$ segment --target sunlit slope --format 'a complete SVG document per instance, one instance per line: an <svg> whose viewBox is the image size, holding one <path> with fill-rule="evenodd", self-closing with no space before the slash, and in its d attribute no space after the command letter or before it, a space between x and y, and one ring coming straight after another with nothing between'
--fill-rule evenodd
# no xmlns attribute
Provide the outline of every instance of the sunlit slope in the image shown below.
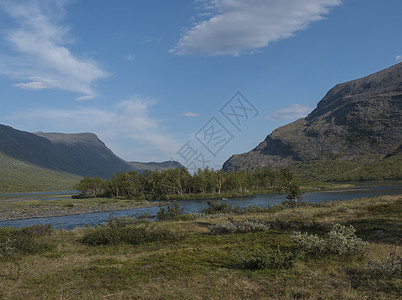
<svg viewBox="0 0 402 300"><path fill-rule="evenodd" d="M71 190L76 182L80 180L80 176L64 172L42 168L32 164L21 161L1 153L0 154L0 193L26 192L47 191L52 191Z"/></svg>

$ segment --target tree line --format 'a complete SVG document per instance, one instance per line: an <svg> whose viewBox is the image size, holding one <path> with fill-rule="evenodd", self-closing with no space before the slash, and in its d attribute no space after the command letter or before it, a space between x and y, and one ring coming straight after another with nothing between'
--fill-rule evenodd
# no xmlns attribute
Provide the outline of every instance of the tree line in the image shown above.
<svg viewBox="0 0 402 300"><path fill-rule="evenodd" d="M131 171L127 173L121 172L114 174L108 181L98 177L84 177L74 188L81 192L81 196L86 197L141 197L147 199L162 199L168 195L212 194L233 193L239 193L270 190L275 191L299 189L295 175L287 169L275 170L267 167L262 169L227 173L222 170L216 170L207 168L199 170L192 175L186 168L171 169L160 171L146 171L139 173L135 171Z"/></svg>

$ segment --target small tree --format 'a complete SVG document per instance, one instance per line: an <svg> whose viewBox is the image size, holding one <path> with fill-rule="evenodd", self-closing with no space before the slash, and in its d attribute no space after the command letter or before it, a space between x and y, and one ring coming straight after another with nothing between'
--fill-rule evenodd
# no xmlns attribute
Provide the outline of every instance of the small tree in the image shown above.
<svg viewBox="0 0 402 300"><path fill-rule="evenodd" d="M293 172L292 172L288 169L282 169L281 172L282 179L284 183L285 192L287 192L287 194L286 198L293 202L295 204L297 204L302 195L302 191L301 191L298 179L296 177Z"/></svg>
<svg viewBox="0 0 402 300"><path fill-rule="evenodd" d="M293 183L288 184L286 188L287 193L288 193L286 197L288 199L296 204L297 204L299 199L301 199L302 195L302 192L299 185L295 183L291 182Z"/></svg>
<svg viewBox="0 0 402 300"><path fill-rule="evenodd" d="M160 204L160 210L157 214L157 219L158 221L169 220L176 220L180 218L180 217L183 213L184 209L179 207L179 205L177 201L175 201L172 205L168 204L165 210Z"/></svg>

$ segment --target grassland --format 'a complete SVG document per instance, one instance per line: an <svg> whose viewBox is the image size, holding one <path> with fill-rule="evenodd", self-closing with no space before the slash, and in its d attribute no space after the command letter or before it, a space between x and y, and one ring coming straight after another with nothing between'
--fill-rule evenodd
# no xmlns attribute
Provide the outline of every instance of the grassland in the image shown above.
<svg viewBox="0 0 402 300"><path fill-rule="evenodd" d="M139 226L152 226L171 233L153 241L133 243L117 242L106 245L92 246L83 243L83 237L99 232L105 228L77 228L71 231L56 230L43 234L33 234L29 241L21 244L21 250L0 259L0 298L13 299L251 299L397 299L401 297L401 273L387 277L373 275L364 265L369 260L384 260L391 253L401 254L402 226L402 195L358 199L347 201L307 205L294 208L279 206L266 211L245 214L209 216L190 218L186 221L174 221L125 225L123 232L132 231ZM262 250L268 250L295 253L299 251L290 236L295 229L324 237L334 223L355 226L357 236L370 243L370 251L366 257L341 257L334 255L318 256L298 255L293 265L287 268L272 268L256 269L244 268L239 260ZM239 234L213 235L208 233L208 226L230 221L240 221L250 219L277 225L266 231ZM34 230L22 232L3 228L0 232L4 242L6 235L18 237ZM106 229L113 233L113 227Z"/></svg>
<svg viewBox="0 0 402 300"><path fill-rule="evenodd" d="M15 159L0 153L0 193L31 192L54 191L72 190L74 185L81 180L80 176L60 171L46 169L27 163Z"/></svg>

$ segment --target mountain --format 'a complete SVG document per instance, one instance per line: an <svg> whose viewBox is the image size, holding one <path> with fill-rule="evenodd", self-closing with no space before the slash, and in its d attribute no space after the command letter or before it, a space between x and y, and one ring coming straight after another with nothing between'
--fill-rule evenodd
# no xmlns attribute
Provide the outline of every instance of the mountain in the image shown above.
<svg viewBox="0 0 402 300"><path fill-rule="evenodd" d="M64 171L83 176L96 176L104 178L108 178L113 174L121 171L126 172L134 170L139 171L117 156L93 133L64 134L60 133L50 133L36 132L35 135L46 139L52 143L52 150L62 153L63 157L56 161L52 160L50 163L54 164L54 163ZM67 167L64 163L68 161L69 163Z"/></svg>
<svg viewBox="0 0 402 300"><path fill-rule="evenodd" d="M136 171L141 172L147 169L162 169L182 167L179 163L174 162L152 163L129 163L115 155L95 134L89 133L68 134L58 133L30 133L22 131L0 124L0 191L24 191L49 190L50 186L59 189L64 186L71 189L74 183L84 176L108 178L113 174L120 172Z"/></svg>
<svg viewBox="0 0 402 300"><path fill-rule="evenodd" d="M160 171L164 170L169 169L183 168L184 166L180 163L176 161L166 161L164 162L151 162L147 163L139 162L129 162L130 165L136 169L141 170Z"/></svg>
<svg viewBox="0 0 402 300"><path fill-rule="evenodd" d="M224 163L223 169L227 171L268 166L275 168L288 167L295 169L304 169L326 165L329 168L340 168L334 179L358 179L374 167L381 169L381 163L392 166L391 170L387 170L390 178L402 178L401 170L402 154L402 62L389 68L363 78L339 84L332 88L318 104L316 108L307 117L286 125L275 130L261 143L254 149L244 154L234 155Z"/></svg>

